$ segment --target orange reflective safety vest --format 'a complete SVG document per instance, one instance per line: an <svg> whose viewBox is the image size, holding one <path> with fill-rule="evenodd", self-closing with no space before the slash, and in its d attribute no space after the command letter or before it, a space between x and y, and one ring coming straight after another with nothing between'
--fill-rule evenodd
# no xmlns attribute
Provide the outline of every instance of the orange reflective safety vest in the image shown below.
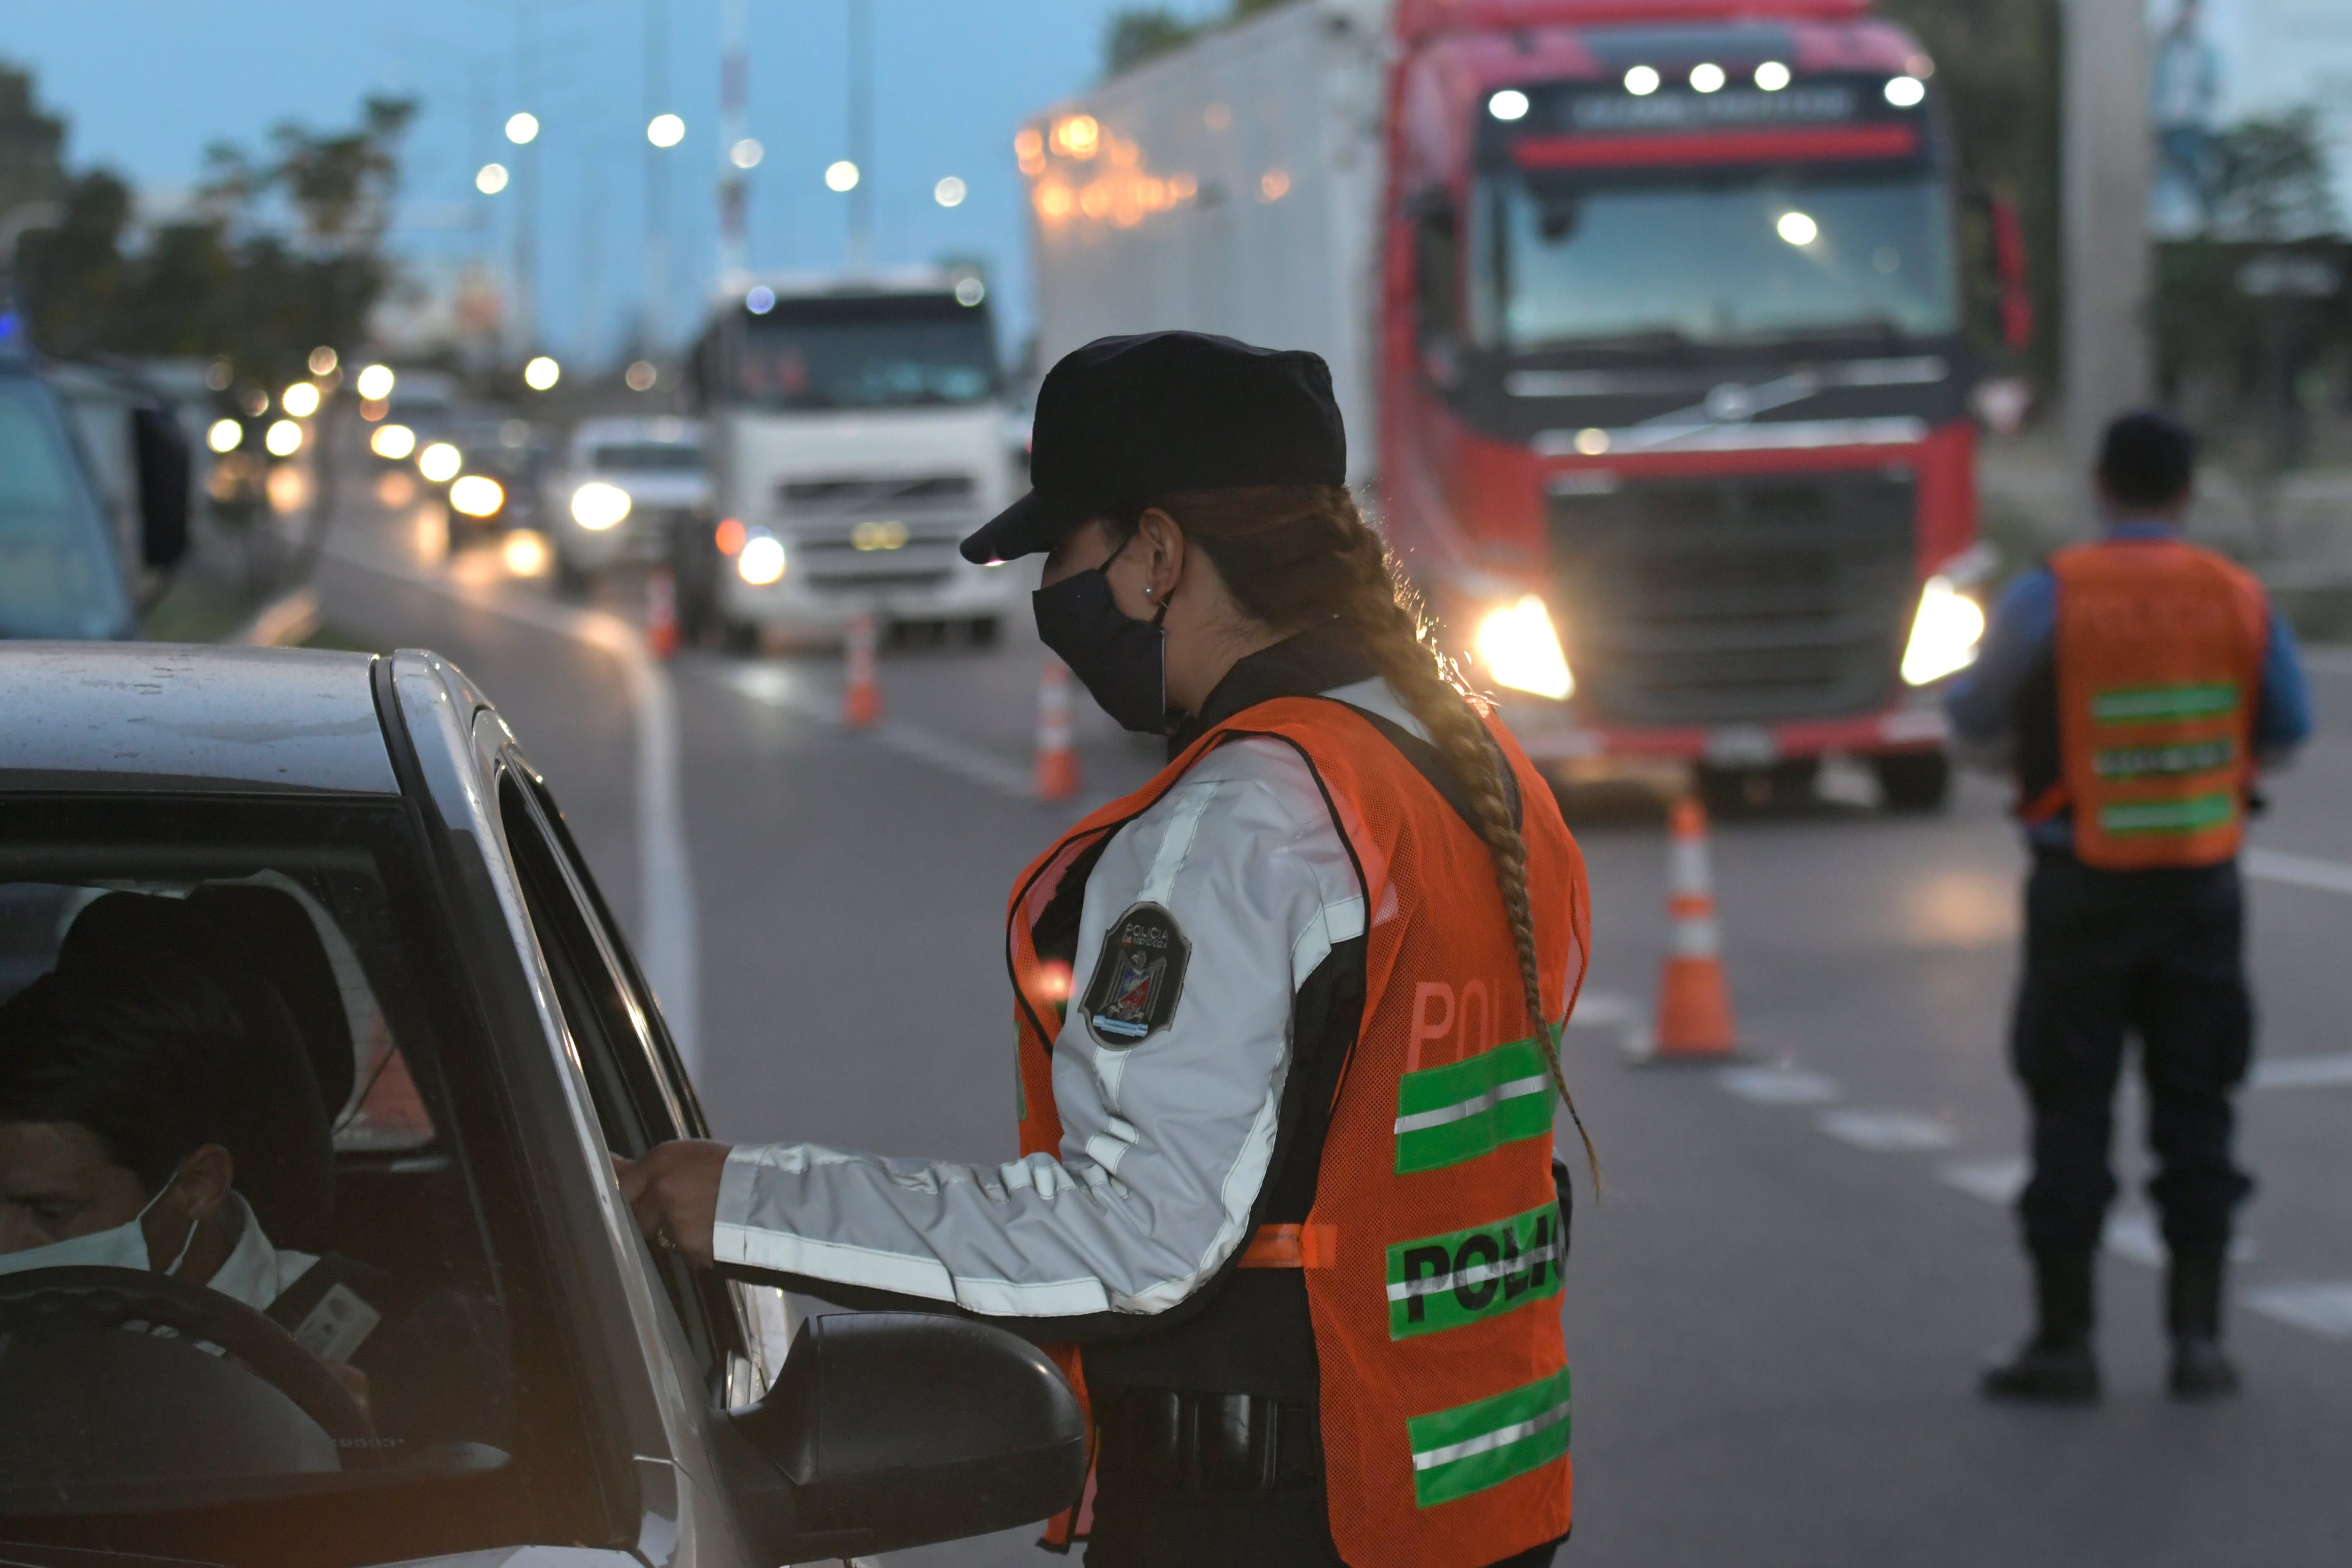
<svg viewBox="0 0 2352 1568"><path fill-rule="evenodd" d="M2060 778L2021 815L2036 821L2071 805L2075 854L2086 866L2120 870L2201 867L2227 861L2238 852L2252 771L2252 731L2268 635L2268 602L2252 575L2218 554L2176 540L2070 547L2051 557L2057 587L2056 655Z"/></svg>
<svg viewBox="0 0 2352 1568"><path fill-rule="evenodd" d="M1550 1167L1555 1099L1542 1053L1528 1028L1514 946L1486 843L1366 718L1333 700L1284 697L1256 705L1205 733L1144 788L1090 815L1032 865L1015 887L1007 918L1023 1092L1022 1153L1059 1153L1062 1132L1053 1091L1052 1047L1072 977L1039 963L1030 935L1076 858L1161 798L1208 750L1243 737L1268 737L1294 747L1316 774L1360 872L1369 922L1362 1022L1336 1094L1307 1223L1262 1228L1244 1254L1244 1266L1302 1268L1317 1349L1330 1529L1353 1568L1476 1568L1566 1534L1570 1525L1570 1382L1559 1310L1561 1236ZM1544 1016L1565 1024L1589 953L1590 904L1582 859L1544 781L1507 732L1488 721L1519 785ZM1082 1391L1075 1348L1056 1355Z"/></svg>

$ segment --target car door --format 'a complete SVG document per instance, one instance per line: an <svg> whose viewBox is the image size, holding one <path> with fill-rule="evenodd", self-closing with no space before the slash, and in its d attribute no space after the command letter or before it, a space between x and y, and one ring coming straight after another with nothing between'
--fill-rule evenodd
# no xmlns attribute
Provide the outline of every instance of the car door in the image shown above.
<svg viewBox="0 0 2352 1568"><path fill-rule="evenodd" d="M634 1159L661 1141L707 1136L707 1125L651 993L566 826L548 785L514 747L502 752L496 789L501 820L535 929L603 1130L612 1152ZM763 1395L779 1369L792 1322L782 1292L695 1271L675 1254L659 1253L652 1259L684 1331L695 1370L709 1396L725 1408L741 1407Z"/></svg>

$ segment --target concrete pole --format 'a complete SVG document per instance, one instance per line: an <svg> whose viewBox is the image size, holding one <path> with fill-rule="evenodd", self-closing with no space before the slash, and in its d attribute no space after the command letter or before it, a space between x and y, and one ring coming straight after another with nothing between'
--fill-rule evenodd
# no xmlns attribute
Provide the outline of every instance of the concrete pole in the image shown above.
<svg viewBox="0 0 2352 1568"><path fill-rule="evenodd" d="M646 141L645 152L644 354L657 361L667 346L670 206L666 160L669 152ZM645 14L645 125L668 110L667 52L668 31L665 0L646 0Z"/></svg>
<svg viewBox="0 0 2352 1568"><path fill-rule="evenodd" d="M2078 473L2088 472L2103 426L2122 410L2147 402L2154 392L2147 322L2152 284L2152 257L2147 217L2152 159L2147 99L2150 58L2144 0L2063 0L2062 201L2063 205L2064 428L2068 458Z"/></svg>
<svg viewBox="0 0 2352 1568"><path fill-rule="evenodd" d="M719 152L719 271L721 289L734 293L747 286L749 275L745 171L734 162L734 149L748 137L748 58L746 0L721 0L721 63Z"/></svg>
<svg viewBox="0 0 2352 1568"><path fill-rule="evenodd" d="M862 279L871 273L874 258L874 46L871 0L850 0L849 26L848 136L851 159L860 176L849 195L848 260L850 275Z"/></svg>

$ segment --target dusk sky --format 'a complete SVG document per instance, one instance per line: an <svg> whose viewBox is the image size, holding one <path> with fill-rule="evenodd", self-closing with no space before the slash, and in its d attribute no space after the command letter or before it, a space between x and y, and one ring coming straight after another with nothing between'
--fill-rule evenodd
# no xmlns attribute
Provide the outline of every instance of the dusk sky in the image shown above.
<svg viewBox="0 0 2352 1568"><path fill-rule="evenodd" d="M668 91L660 106L687 120L688 139L669 153L673 245L671 327L683 336L716 272L719 0L406 0L398 5L299 0L14 0L0 35L0 57L36 72L41 103L68 120L68 164L110 166L167 204L199 176L205 147L222 139L259 149L270 127L289 118L320 129L350 125L368 91L415 95L423 108L408 141L399 249L425 271L476 255L507 265L520 195L478 195L472 178L485 160L520 161L499 128L519 108L539 115L541 339L562 354L610 356L638 316L644 296L647 12L667 13ZM1118 0L875 0L877 260L887 265L978 254L992 264L1011 350L1029 316L1021 188L1011 143L1024 117L1097 79L1104 25ZM750 129L767 154L750 177L752 264L760 269L835 269L845 259L846 199L824 188L824 167L845 154L846 0L750 0ZM967 181L971 195L953 211L935 205L932 185L950 174ZM1178 0L1179 12L1223 9L1206 0Z"/></svg>

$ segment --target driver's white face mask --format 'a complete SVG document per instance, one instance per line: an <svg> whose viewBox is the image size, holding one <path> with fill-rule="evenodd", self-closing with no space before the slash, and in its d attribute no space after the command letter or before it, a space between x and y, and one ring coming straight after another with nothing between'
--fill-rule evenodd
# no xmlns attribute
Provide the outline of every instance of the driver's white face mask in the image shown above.
<svg viewBox="0 0 2352 1568"><path fill-rule="evenodd" d="M103 1266L147 1271L153 1268L142 1221L173 1183L169 1179L128 1223L101 1231L0 1255L0 1275L60 1267ZM180 1248L163 1272L169 1276L181 1266L192 1246L198 1226L192 1221Z"/></svg>

